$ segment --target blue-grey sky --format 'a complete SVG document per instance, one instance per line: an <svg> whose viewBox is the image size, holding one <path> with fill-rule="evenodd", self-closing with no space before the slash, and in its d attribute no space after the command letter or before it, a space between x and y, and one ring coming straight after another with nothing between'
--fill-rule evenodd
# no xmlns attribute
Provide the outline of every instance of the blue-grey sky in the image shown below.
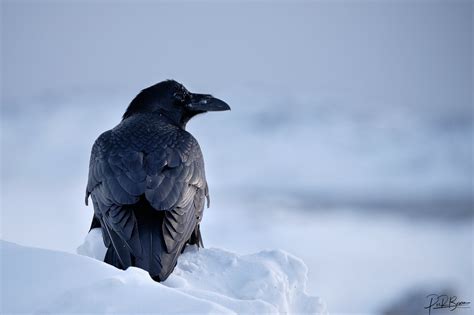
<svg viewBox="0 0 474 315"><path fill-rule="evenodd" d="M329 91L355 103L366 102L380 106L425 106L432 111L441 108L465 111L472 102L472 1L466 1L331 1L269 2L221 2L121 1L8 1L2 1L2 46L3 102L16 104L39 97L70 94L74 91L82 92L123 91L130 93L164 78L175 78L196 89L227 87L242 84L265 84L292 91L303 89Z"/></svg>
<svg viewBox="0 0 474 315"><path fill-rule="evenodd" d="M2 200L3 236L12 240L64 249L78 243L88 226L92 212L83 202L90 148L98 135L118 123L127 105L140 89L167 78L179 80L192 91L212 93L232 105L232 112L195 118L188 127L200 142L206 161L206 170L215 208L223 209L238 205L247 208L263 203L268 210L281 205L312 210L339 207L380 209L389 206L408 214L438 210L448 214L472 211L472 1L373 1L263 2L57 1L2 1L2 169ZM54 230L44 229L52 223L68 237L57 239Z"/></svg>

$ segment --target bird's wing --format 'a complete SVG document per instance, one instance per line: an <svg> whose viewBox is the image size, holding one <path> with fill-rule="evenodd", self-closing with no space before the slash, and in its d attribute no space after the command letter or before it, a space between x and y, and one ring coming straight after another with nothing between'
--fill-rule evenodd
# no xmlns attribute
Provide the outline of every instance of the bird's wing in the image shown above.
<svg viewBox="0 0 474 315"><path fill-rule="evenodd" d="M98 138L92 149L86 198L91 194L96 214L110 231L103 236L107 246L113 245L120 256L126 256L126 252L121 255L120 251L129 250L135 257L140 257L143 252L135 214L129 209L139 202L142 195L156 211L165 211L162 227L156 227L161 231L166 251L174 257L188 239L202 216L204 205L204 197L208 196L202 153L196 140L188 133L182 130L176 130L174 135L157 138L149 135L140 140L122 136L120 140L113 131L106 132ZM121 257L123 266L129 264L126 257ZM144 143L141 147L137 147L136 141ZM125 244L120 246L115 243Z"/></svg>
<svg viewBox="0 0 474 315"><path fill-rule="evenodd" d="M86 205L90 194L94 205L95 216L99 219L103 228L104 243L108 247L113 246L117 251L123 265L130 261L128 251L135 255L141 255L142 250L138 233L137 222L134 212L129 210L125 205L132 205L138 202L144 190L146 175L141 162L143 153L135 151L130 146L122 146L110 130L101 135L93 145L89 167L89 174L86 192Z"/></svg>
<svg viewBox="0 0 474 315"><path fill-rule="evenodd" d="M186 133L181 135L175 146L169 146L164 150L157 150L145 156L144 165L147 176L146 180L145 195L146 199L155 210L165 210L162 231L167 253L176 253L189 238L196 225L201 219L204 206L204 198L209 196L205 177L203 157L197 141L190 134Z"/></svg>

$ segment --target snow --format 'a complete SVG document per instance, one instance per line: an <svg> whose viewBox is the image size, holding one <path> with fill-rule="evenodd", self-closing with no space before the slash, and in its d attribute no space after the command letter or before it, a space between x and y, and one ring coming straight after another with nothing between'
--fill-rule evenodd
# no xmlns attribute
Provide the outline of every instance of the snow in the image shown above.
<svg viewBox="0 0 474 315"><path fill-rule="evenodd" d="M94 228L87 234L85 238L83 243L77 249L77 253L81 255L87 256L98 260L103 261L106 253L107 248L105 246L103 242L101 228Z"/></svg>
<svg viewBox="0 0 474 315"><path fill-rule="evenodd" d="M302 258L309 267L308 292L323 297L331 312L377 312L414 287L420 287L429 295L439 283L456 289L460 296L468 300L473 296L472 269L473 220L471 207L465 218L455 219L463 210L455 204L438 204L437 199L443 199L453 189L461 193L473 186L466 184L472 178L472 153L466 143L471 143L472 131L447 132L441 127L435 129L421 113L406 114L398 121L380 111L373 112L373 121L357 121L350 125L351 117L372 110L361 108L351 111L338 102L332 110L324 110L324 103L310 97L304 102L289 96L287 103L300 110L284 116L284 110L270 106L278 101L278 91L236 90L231 93L211 92L229 102L233 108L230 114L210 114L190 122L190 130L197 138L205 155L206 173L211 190L211 207L205 211L202 228L205 245L247 254L266 248L281 248ZM90 225L93 209L85 206L83 200L90 148L97 135L116 124L130 96L119 97L112 94L101 100L85 94L81 98L63 103L55 108L47 102L16 109L19 113L2 115L3 143L8 153L2 156L2 238L26 245L72 252L82 240ZM348 189L360 199L378 197L389 202L369 207L345 197ZM259 124L260 120L268 118L264 113L275 113L278 109L281 113L280 123ZM390 210L390 201L403 202L402 197L413 197L414 203ZM372 132L375 122L389 126L389 131ZM417 200L433 200L422 209L418 207ZM320 117L316 124L302 119L305 114L312 118ZM337 201L344 199L342 203L325 202L330 195ZM33 138L26 125L37 131ZM249 158L244 160L239 152L245 152Z"/></svg>
<svg viewBox="0 0 474 315"><path fill-rule="evenodd" d="M326 314L325 304L317 297L310 296L305 292L307 268L301 260L280 250L264 251L249 255L239 255L219 249L198 249L190 246L180 257L178 264L172 275L163 283L154 282L144 270L132 267L124 271L92 258L63 252L22 246L1 240L0 245L2 261L2 313L157 313L162 314L175 313L224 314L249 313ZM84 254L99 256L103 253L103 248L94 244L100 231L94 229L78 251Z"/></svg>
<svg viewBox="0 0 474 315"><path fill-rule="evenodd" d="M234 251L243 253L255 251L263 247L288 249L293 254L302 258L309 268L308 291L324 298L331 313L378 313L388 304L395 302L401 296L415 289L427 295L438 291L438 287L451 288L460 296L467 300L474 299L472 243L474 227L472 219L452 222L437 219L415 220L385 213L383 208L377 213L355 213L350 209L329 213L324 209L313 211L302 211L287 204L283 204L279 207L272 207L270 211L257 212L264 205L247 206L245 210L238 206L220 211L209 211L201 227L205 241L212 240L212 246L230 248ZM245 242L235 237L238 232L252 241ZM293 209L292 213L286 209Z"/></svg>

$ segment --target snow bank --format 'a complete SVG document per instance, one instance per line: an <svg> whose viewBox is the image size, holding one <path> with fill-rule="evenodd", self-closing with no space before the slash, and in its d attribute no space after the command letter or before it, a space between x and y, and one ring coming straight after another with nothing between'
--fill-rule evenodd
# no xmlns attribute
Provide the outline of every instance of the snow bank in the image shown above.
<svg viewBox="0 0 474 315"><path fill-rule="evenodd" d="M180 258L174 273L163 283L155 283L144 270L133 268L122 271L92 258L61 252L20 246L1 240L0 245L2 261L1 313L105 313L183 313L204 314L217 313L222 314L245 313L301 313L326 314L326 308L319 298L306 295L305 290L307 269L302 261L282 251L265 251L250 255L239 255L218 249L203 249L189 248ZM98 235L91 234L79 251L85 254L90 254L91 239Z"/></svg>
<svg viewBox="0 0 474 315"><path fill-rule="evenodd" d="M102 261L104 260L107 249L103 241L101 229L99 228L94 228L87 234L85 238L83 243L77 249L77 253L81 255L90 257Z"/></svg>

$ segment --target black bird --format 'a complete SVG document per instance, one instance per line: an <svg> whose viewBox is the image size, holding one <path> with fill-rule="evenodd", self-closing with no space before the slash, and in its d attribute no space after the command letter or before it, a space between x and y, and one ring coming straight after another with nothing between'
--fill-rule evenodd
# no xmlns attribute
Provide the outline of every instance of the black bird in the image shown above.
<svg viewBox="0 0 474 315"><path fill-rule="evenodd" d="M186 244L203 245L199 225L202 219L205 201L209 204L209 191L205 176L203 157L198 143L194 137L185 130L186 124L193 116L210 111L220 111L231 110L226 103L210 95L190 93L184 86L173 80L168 80L144 89L133 99L123 116L122 120L116 127L101 134L92 147L86 196L86 206L90 195L94 208L94 215L91 228L101 227L104 243L108 249L104 261L121 269L134 266L147 270L154 280L163 281L169 276Z"/></svg>

